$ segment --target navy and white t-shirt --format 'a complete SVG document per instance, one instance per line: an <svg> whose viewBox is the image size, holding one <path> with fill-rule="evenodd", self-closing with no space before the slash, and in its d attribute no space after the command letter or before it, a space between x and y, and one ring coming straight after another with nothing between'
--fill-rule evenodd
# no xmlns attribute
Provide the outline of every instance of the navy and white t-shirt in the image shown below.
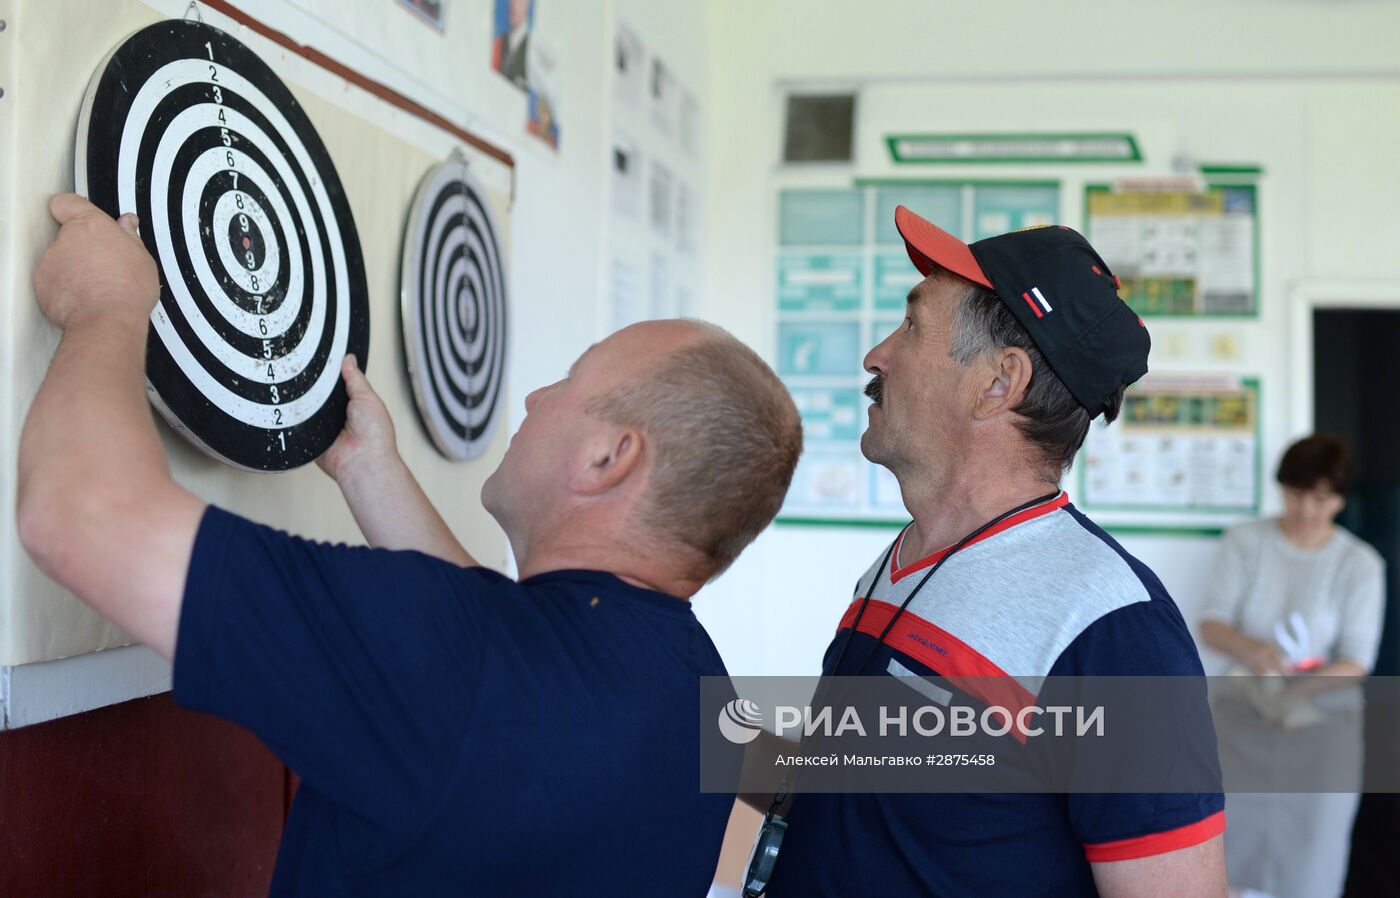
<svg viewBox="0 0 1400 898"><path fill-rule="evenodd" d="M278 855L271 895L340 896L704 896L709 888L734 796L699 793L699 677L726 674L722 660L686 601L625 583L607 572L557 571L516 582L485 568L464 568L418 553L321 544L293 537L210 507L197 534L183 601L174 670L174 697L185 707L217 714L250 728L302 778Z"/></svg>
<svg viewBox="0 0 1400 898"><path fill-rule="evenodd" d="M944 550L901 567L898 539L885 569L878 560L861 580L824 661L826 673L880 675L952 677L988 690L984 703L1007 707L1032 705L1036 699L1023 684L1052 676L1203 676L1198 654L1183 618L1157 577L1070 504L1062 492L1054 499L1015 515L971 541L933 574L879 645L875 642L927 569L948 553ZM1220 834L1225 828L1222 793L1138 794L798 794L790 807L788 832L767 894L773 898L813 898L875 894L886 896L1096 896L1090 863L1145 857L1194 845ZM864 598L871 598L838 670L832 670ZM1206 765L1215 763L1214 740L1207 746L1193 745Z"/></svg>

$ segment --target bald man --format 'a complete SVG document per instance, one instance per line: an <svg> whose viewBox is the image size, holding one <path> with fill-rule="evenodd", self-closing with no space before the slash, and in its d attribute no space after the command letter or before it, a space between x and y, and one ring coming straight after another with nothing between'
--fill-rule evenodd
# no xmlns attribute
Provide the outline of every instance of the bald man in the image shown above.
<svg viewBox="0 0 1400 898"><path fill-rule="evenodd" d="M233 720L255 732L303 779L281 843L272 895L438 895L706 895L733 797L699 792L698 677L726 672L687 600L726 567L777 513L801 449L801 422L790 398L767 365L725 331L695 322L652 322L623 330L587 350L562 380L529 394L526 418L480 498L509 536L521 579L480 567L450 533L398 456L389 415L351 358L342 369L350 399L346 429L320 463L340 486L370 546L311 543L210 506L171 479L145 395L143 364L149 317L160 294L156 268L128 215L118 223L79 197L61 194L50 205L61 231L34 274L37 302L64 335L26 420L19 453L19 525L22 542L43 571L173 663L176 701Z"/></svg>

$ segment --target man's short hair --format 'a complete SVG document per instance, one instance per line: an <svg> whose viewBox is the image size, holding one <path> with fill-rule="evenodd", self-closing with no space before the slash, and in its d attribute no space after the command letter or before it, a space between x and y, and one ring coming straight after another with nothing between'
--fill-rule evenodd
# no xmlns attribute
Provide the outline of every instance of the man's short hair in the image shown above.
<svg viewBox="0 0 1400 898"><path fill-rule="evenodd" d="M1087 434L1091 418L1048 364L1027 331L996 293L984 287L956 279L968 287L957 307L952 328L950 357L964 367L982 355L1014 346L1025 351L1031 361L1032 375L1023 400L1014 410L1021 418L1015 423L1020 432L1040 453L1047 477L1057 482L1071 465ZM1124 389L1120 387L1109 399L1103 414L1107 423L1115 420L1121 407ZM942 277L956 277L943 272Z"/></svg>
<svg viewBox="0 0 1400 898"><path fill-rule="evenodd" d="M1315 434L1293 443L1284 453L1277 471L1277 481L1284 486L1310 491L1320 483L1324 483L1334 492L1344 497L1351 491L1353 474L1350 449L1347 442L1337 437L1325 434Z"/></svg>
<svg viewBox="0 0 1400 898"><path fill-rule="evenodd" d="M790 395L769 366L747 346L719 327L696 321L707 333L698 341L674 353L646 377L593 400L588 410L618 425L639 428L655 448L651 485L637 523L666 543L692 549L706 561L706 579L723 572L779 512L802 449L802 423Z"/></svg>

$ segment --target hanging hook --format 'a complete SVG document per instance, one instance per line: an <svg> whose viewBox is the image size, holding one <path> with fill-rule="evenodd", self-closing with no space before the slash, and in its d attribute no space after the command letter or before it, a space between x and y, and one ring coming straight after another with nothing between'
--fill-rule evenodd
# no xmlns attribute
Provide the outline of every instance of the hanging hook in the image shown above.
<svg viewBox="0 0 1400 898"><path fill-rule="evenodd" d="M200 24L204 24L201 12L196 2L191 0L185 12L184 21L194 21Z"/></svg>

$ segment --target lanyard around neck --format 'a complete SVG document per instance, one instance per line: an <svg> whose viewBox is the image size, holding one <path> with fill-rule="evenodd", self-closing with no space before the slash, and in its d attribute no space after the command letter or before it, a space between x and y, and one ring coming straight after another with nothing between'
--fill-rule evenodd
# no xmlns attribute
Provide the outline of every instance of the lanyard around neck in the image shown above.
<svg viewBox="0 0 1400 898"><path fill-rule="evenodd" d="M992 519L969 533L948 549L946 553L934 563L894 613L853 675L861 675L896 623L922 588L944 563L971 542L995 526L1020 513L1055 499L1061 493L1057 491L1026 502ZM874 581L863 600L835 662L829 670L823 672L823 681L836 674L858 630L859 624L870 602L880 577L884 575L898 541L898 537L884 555ZM769 812L771 814L786 800L795 782L797 768L794 767L779 788ZM818 700L813 704L819 706L823 703Z"/></svg>
<svg viewBox="0 0 1400 898"><path fill-rule="evenodd" d="M1006 512L987 522L966 535L946 551L931 567L906 597L880 634L871 650L853 675L860 676L879 647L917 594L946 561L971 542L995 526L1020 513L1055 499L1059 495L1058 491L1033 499ZM900 540L896 539L886 553L876 577L868 593L863 599L846 640L833 666L824 676L836 675L846 652L858 630L859 624L870 602L880 577L884 575L893 553Z"/></svg>

